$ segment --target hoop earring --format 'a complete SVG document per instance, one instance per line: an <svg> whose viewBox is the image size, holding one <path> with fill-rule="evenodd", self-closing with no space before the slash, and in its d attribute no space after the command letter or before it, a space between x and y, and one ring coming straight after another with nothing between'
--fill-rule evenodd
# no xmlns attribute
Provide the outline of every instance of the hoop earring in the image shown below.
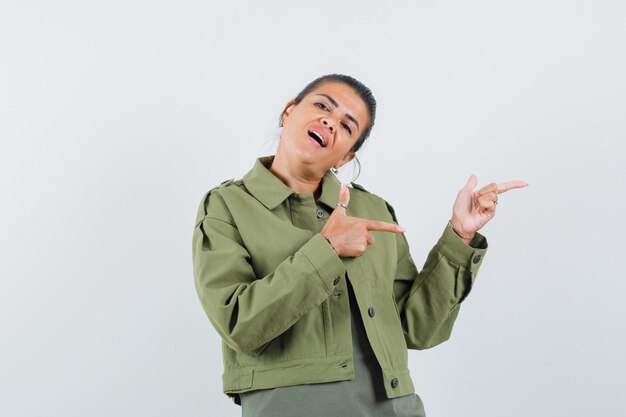
<svg viewBox="0 0 626 417"><path fill-rule="evenodd" d="M334 167L331 167L330 169L333 174L337 175L339 171L339 169Z"/></svg>

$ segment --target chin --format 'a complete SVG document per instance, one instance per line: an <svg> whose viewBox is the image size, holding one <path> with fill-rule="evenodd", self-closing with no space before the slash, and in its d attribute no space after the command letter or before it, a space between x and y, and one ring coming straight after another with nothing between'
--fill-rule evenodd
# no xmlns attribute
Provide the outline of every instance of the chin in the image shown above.
<svg viewBox="0 0 626 417"><path fill-rule="evenodd" d="M309 149L296 149L295 152L290 153L289 157L293 162L297 162L308 165L318 163L320 162L320 156L315 152Z"/></svg>

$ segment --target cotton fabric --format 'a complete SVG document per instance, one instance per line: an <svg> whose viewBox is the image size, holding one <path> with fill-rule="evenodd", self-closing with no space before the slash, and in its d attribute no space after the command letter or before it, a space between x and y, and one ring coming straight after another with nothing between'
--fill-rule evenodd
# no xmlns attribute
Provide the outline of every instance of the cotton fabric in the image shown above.
<svg viewBox="0 0 626 417"><path fill-rule="evenodd" d="M448 226L428 255L421 272L414 265L404 233L371 232L376 240L360 257L340 258L319 233L337 204L341 184L329 170L322 179L320 197L316 202L312 193L295 193L269 171L274 156L258 158L252 169L240 180L231 180L209 191L200 202L193 235L193 261L196 290L204 310L223 341L223 390L238 403L239 393L270 388L351 380L355 374L348 297L333 297L334 292L347 293L347 277L355 277L352 284L366 336L379 366L386 398L395 398L415 393L409 372L407 349L427 349L449 339L461 303L468 295L487 249L486 239L478 232L468 246ZM346 215L388 222L397 222L394 210L386 201L352 182ZM413 192L409 183L406 192Z"/></svg>
<svg viewBox="0 0 626 417"><path fill-rule="evenodd" d="M426 417L422 401L416 393L390 399L386 397L379 365L368 341L351 285L347 286L350 305L351 327L355 377L351 380L314 384L299 385L247 392L242 394L242 417L381 417Z"/></svg>

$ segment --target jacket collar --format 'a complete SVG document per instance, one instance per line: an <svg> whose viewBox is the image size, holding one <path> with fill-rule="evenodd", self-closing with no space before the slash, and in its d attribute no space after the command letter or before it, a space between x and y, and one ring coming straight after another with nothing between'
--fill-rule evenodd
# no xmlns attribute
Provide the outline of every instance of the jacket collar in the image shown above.
<svg viewBox="0 0 626 417"><path fill-rule="evenodd" d="M273 155L258 158L253 167L243 178L244 185L253 196L266 207L270 210L272 210L293 194L297 194L286 185L269 170L275 156ZM322 192L318 201L324 203L332 210L337 205L341 183L329 169L322 179Z"/></svg>

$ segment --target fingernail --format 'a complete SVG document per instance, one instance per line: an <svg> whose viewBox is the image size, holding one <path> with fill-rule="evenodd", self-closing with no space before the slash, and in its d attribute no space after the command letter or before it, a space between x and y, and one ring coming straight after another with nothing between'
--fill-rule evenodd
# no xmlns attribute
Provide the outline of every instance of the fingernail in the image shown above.
<svg viewBox="0 0 626 417"><path fill-rule="evenodd" d="M406 229L404 227L398 226L398 231L402 233L406 231Z"/></svg>

